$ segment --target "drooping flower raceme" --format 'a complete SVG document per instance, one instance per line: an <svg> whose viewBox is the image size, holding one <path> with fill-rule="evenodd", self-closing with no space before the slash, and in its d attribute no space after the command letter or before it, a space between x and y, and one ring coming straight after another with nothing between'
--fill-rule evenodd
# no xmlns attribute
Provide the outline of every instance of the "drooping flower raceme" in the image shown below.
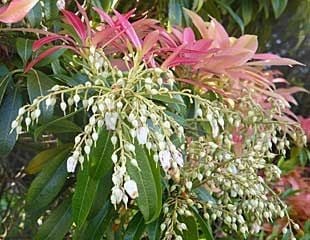
<svg viewBox="0 0 310 240"><path fill-rule="evenodd" d="M229 38L221 30L224 40L218 39L221 35L215 33L221 29L215 20L208 30L215 39L196 41L192 30L186 29L175 37L166 32L161 28L151 25L148 30L158 29L150 36L138 31L139 22L133 27L124 16L117 13L116 20L101 12L101 17L107 22L102 31L95 31L89 36L82 30L88 28L74 14L62 9L67 21L74 17L79 26L75 26L77 34L85 45L87 36L92 45L80 49L75 45L65 46L80 54L74 60L88 80L83 83L72 87L55 85L47 95L36 98L32 103L21 108L16 119L12 124L18 135L40 121L42 104L50 108L58 107L64 115L81 110L85 111L87 121L82 132L75 136L73 149L67 160L67 171L73 173L79 165L82 171L85 162L90 160L92 151L98 147L98 140L103 132L108 132L108 142L114 147L110 159L113 164L112 184L110 199L115 208L122 203L127 209L130 199L140 198L138 185L128 171L129 166L142 171L137 148L143 148L148 152L156 166L160 166L165 183L167 196L162 210L164 217L161 227L165 239L182 239L180 234L187 229L181 218L191 216L193 207L204 213L204 219L219 220L230 229L246 234L257 231L259 226L277 216L287 214L286 207L268 185L280 176L280 171L272 161L276 155L285 154L291 138L298 144L302 144L302 132L296 122L285 119L286 100L264 96L264 105L257 100L257 93L244 87L246 81L251 79L244 79L258 70L252 69L241 77L243 83L226 96L218 85L224 84L227 93L226 80L236 77L235 70L249 71L244 65L231 66L229 61L224 61L221 54L229 52L235 60ZM223 81L214 88L202 82L206 79L219 80L219 75ZM242 47L249 37L245 37L235 42L235 46ZM55 38L72 43L72 38L60 35ZM118 36L111 40L108 30ZM102 40L102 36L108 38L111 44ZM216 51L214 56L205 50ZM215 68L212 74L208 63ZM36 63L28 64L27 71ZM203 37L205 32L198 23ZM169 50L158 51L162 46ZM255 51L248 53L253 57ZM186 79L187 75L194 79ZM179 46L179 40L184 42Z"/></svg>

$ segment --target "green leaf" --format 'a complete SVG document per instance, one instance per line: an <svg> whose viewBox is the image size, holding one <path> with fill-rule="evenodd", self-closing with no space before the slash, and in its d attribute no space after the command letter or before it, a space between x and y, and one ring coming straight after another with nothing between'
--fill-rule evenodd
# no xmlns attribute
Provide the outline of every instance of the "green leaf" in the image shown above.
<svg viewBox="0 0 310 240"><path fill-rule="evenodd" d="M109 226L115 214L115 211L113 206L109 200L105 202L103 207L98 212L96 216L89 221L82 235L78 236L77 240L78 239L97 240L101 240Z"/></svg>
<svg viewBox="0 0 310 240"><path fill-rule="evenodd" d="M58 153L54 155L54 158L49 161L43 168L36 178L32 182L27 194L26 199L26 204L27 210L31 213L35 213L41 210L47 206L58 194L62 188L66 180L68 174L66 167L66 158L71 148L68 147L63 150L59 151Z"/></svg>
<svg viewBox="0 0 310 240"><path fill-rule="evenodd" d="M27 15L27 18L32 28L33 27L38 27L40 24L42 20L42 11L40 2L38 2L31 10Z"/></svg>
<svg viewBox="0 0 310 240"><path fill-rule="evenodd" d="M48 94L48 90L49 90L54 86L54 82L45 74L43 72L32 69L27 75L27 89L29 97L31 102L33 102L36 97L41 96ZM53 111L54 110L50 107L48 108L44 102L40 107L42 112L43 118L47 119L48 118L52 115Z"/></svg>
<svg viewBox="0 0 310 240"><path fill-rule="evenodd" d="M16 142L16 131L11 132L11 125L12 121L16 118L19 109L22 105L22 98L20 93L17 88L12 86L12 87L8 88L6 97L3 100L3 102L0 107L0 155L3 156L7 155L13 148Z"/></svg>
<svg viewBox="0 0 310 240"><path fill-rule="evenodd" d="M82 108L81 110L76 111L59 118L55 118L54 120L50 121L43 125L35 129L34 134L35 139L42 135L43 132L47 131L55 133L66 133L77 132L81 132L82 130L79 126L72 121L66 119L73 116L79 112L81 112Z"/></svg>
<svg viewBox="0 0 310 240"><path fill-rule="evenodd" d="M137 184L138 188L139 194L137 201L138 206L147 224L155 220L159 215L161 211L162 203L162 190L160 177L160 171L159 167L156 167L154 161L151 156L143 146L136 144L135 148L136 150L136 159L138 163L139 169L131 164L129 161L127 164L127 169L130 176Z"/></svg>
<svg viewBox="0 0 310 240"><path fill-rule="evenodd" d="M183 230L182 235L182 236L184 240L198 240L198 230L196 220L191 216L186 217L184 216L180 216L179 218L180 222L182 222L186 224L187 228L187 230Z"/></svg>
<svg viewBox="0 0 310 240"><path fill-rule="evenodd" d="M64 239L65 234L68 232L72 224L72 217L70 201L66 200L59 206L55 209L39 229L38 232L35 237L36 240L60 240Z"/></svg>
<svg viewBox="0 0 310 240"><path fill-rule="evenodd" d="M2 101L8 86L12 79L12 77L10 73L5 74L7 75L1 76L0 77L0 106Z"/></svg>
<svg viewBox="0 0 310 240"><path fill-rule="evenodd" d="M99 137L96 143L96 146L92 148L91 152L89 156L89 160L90 168L89 173L92 178L97 179L98 179L107 174L107 172L111 169L113 164L111 158L112 155L114 151L114 148L111 141L112 132L104 129L102 129L99 134Z"/></svg>
<svg viewBox="0 0 310 240"><path fill-rule="evenodd" d="M252 14L253 10L252 0L244 0L242 3L242 15L244 23L245 26L249 24L252 18Z"/></svg>
<svg viewBox="0 0 310 240"><path fill-rule="evenodd" d="M216 202L214 198L212 196L205 188L201 186L201 187L196 188L193 190L197 195L197 197L201 200L205 202L210 202L210 201L214 203Z"/></svg>
<svg viewBox="0 0 310 240"><path fill-rule="evenodd" d="M52 54L48 56L43 59L38 63L37 62L36 66L39 67L45 66L53 62L65 53L67 49L66 48L62 48L56 51Z"/></svg>
<svg viewBox="0 0 310 240"><path fill-rule="evenodd" d="M288 1L286 0L271 0L272 5L275 16L275 18L278 18L284 11L287 5Z"/></svg>
<svg viewBox="0 0 310 240"><path fill-rule="evenodd" d="M44 6L43 10L44 10L45 15L45 19L47 20L53 20L59 15L59 11L56 4L55 3L55 2L48 0L43 0ZM52 22L54 21L50 21Z"/></svg>
<svg viewBox="0 0 310 240"><path fill-rule="evenodd" d="M160 240L161 230L160 228L161 220L159 217L156 221L154 221L151 223L147 225L148 239L151 240Z"/></svg>
<svg viewBox="0 0 310 240"><path fill-rule="evenodd" d="M212 230L208 221L202 218L198 211L195 207L191 207L193 213L196 218L196 219L199 224L200 228L203 232L206 239L207 240L214 240L213 233L212 235Z"/></svg>
<svg viewBox="0 0 310 240"><path fill-rule="evenodd" d="M88 161L84 161L86 162L83 165L83 169L80 169L78 173L75 192L73 196L72 203L73 217L74 221L77 225L78 229L79 227L80 229L85 222L88 216L94 201L96 195L99 182L99 179L94 179L89 176L89 170Z"/></svg>
<svg viewBox="0 0 310 240"><path fill-rule="evenodd" d="M138 212L131 220L128 225L125 233L124 240L140 240L141 237L144 232L146 226L144 222L143 216L142 216L141 212Z"/></svg>
<svg viewBox="0 0 310 240"><path fill-rule="evenodd" d="M33 41L29 40L30 39L21 38L17 38L16 42L16 46L17 52L20 57L25 65L26 61L27 62L30 57L32 53L32 47Z"/></svg>
<svg viewBox="0 0 310 240"><path fill-rule="evenodd" d="M219 0L216 0L216 2L220 5L225 9L226 9L231 16L232 18L239 26L242 34L244 34L244 24L242 20L232 9L228 4L226 4L223 2Z"/></svg>
<svg viewBox="0 0 310 240"><path fill-rule="evenodd" d="M45 150L37 154L28 164L25 170L28 174L35 174L42 170L42 169L48 162L53 161L54 157L60 152L67 148L72 146L72 144L64 144L62 145L51 149Z"/></svg>
<svg viewBox="0 0 310 240"><path fill-rule="evenodd" d="M181 0L169 0L168 11L168 17L170 26L179 25L177 26L182 26L183 12L182 7Z"/></svg>

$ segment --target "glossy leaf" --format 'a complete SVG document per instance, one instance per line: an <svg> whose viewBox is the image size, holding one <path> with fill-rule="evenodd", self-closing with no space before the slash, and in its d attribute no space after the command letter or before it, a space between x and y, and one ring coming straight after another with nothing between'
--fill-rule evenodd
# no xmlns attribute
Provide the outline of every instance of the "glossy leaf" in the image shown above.
<svg viewBox="0 0 310 240"><path fill-rule="evenodd" d="M137 183L139 194L137 201L138 206L147 224L155 220L159 215L161 211L162 203L162 192L160 178L160 171L159 167L156 167L154 161L151 157L147 150L142 146L136 144L135 148L136 150L136 157L140 170L128 162L127 169L130 176Z"/></svg>
<svg viewBox="0 0 310 240"><path fill-rule="evenodd" d="M169 24L172 26L176 25L181 26L182 26L183 13L182 8L181 0L169 0L169 4L168 9L169 7L168 14Z"/></svg>
<svg viewBox="0 0 310 240"><path fill-rule="evenodd" d="M161 224L161 220L159 217L158 219L147 225L147 229L148 237L149 240L159 240L161 235L161 230L160 226Z"/></svg>
<svg viewBox="0 0 310 240"><path fill-rule="evenodd" d="M16 49L18 54L22 60L24 64L27 62L30 57L32 53L32 43L34 42L28 39L22 38L18 38L16 41Z"/></svg>
<svg viewBox="0 0 310 240"><path fill-rule="evenodd" d="M215 200L212 196L207 190L207 189L202 186L197 188L196 187L193 191L197 194L197 197L201 200L205 202L210 202L208 201L215 202Z"/></svg>
<svg viewBox="0 0 310 240"><path fill-rule="evenodd" d="M90 176L95 179L98 179L102 177L107 174L110 169L111 169L113 164L111 158L112 155L114 151L114 148L111 141L112 132L104 129L102 129L99 134L99 137L96 143L96 146L93 147L90 154L89 159L90 168L89 171Z"/></svg>
<svg viewBox="0 0 310 240"><path fill-rule="evenodd" d="M275 16L275 18L278 18L284 11L287 5L288 1L289 0L271 0L272 5Z"/></svg>
<svg viewBox="0 0 310 240"><path fill-rule="evenodd" d="M92 206L97 190L99 182L99 179L94 179L89 176L89 168L87 160L83 165L83 169L79 170L77 178L76 187L73 197L72 202L73 217L74 221L77 225L78 228L82 228L81 227L85 222L88 216Z"/></svg>
<svg viewBox="0 0 310 240"><path fill-rule="evenodd" d="M113 206L109 200L104 203L104 204L98 212L97 215L88 222L83 234L78 237L78 239L93 240L98 240L102 239L103 236L106 231L110 226L111 221L113 220L113 216L115 215L115 211Z"/></svg>
<svg viewBox="0 0 310 240"><path fill-rule="evenodd" d="M27 89L29 97L31 102L33 102L36 97L43 96L47 94L49 90L53 87L54 83L47 75L40 71L35 70L31 70L27 75ZM41 107L42 115L45 119L49 118L52 114L53 112L53 108L51 107L47 107L45 103L46 102L43 102L40 107Z"/></svg>
<svg viewBox="0 0 310 240"><path fill-rule="evenodd" d="M34 135L35 139L36 139L44 133L42 132L48 131L46 132L51 132L55 134L60 133L66 133L81 132L82 130L79 126L72 121L68 120L68 118L69 118L81 111L76 111L59 118L55 118L54 120L48 122L41 126L36 128L34 132Z"/></svg>
<svg viewBox="0 0 310 240"><path fill-rule="evenodd" d="M31 10L27 15L27 19L32 27L39 27L42 20L42 10L40 2L38 2Z"/></svg>
<svg viewBox="0 0 310 240"><path fill-rule="evenodd" d="M197 224L195 218L191 216L185 217L186 216L183 216L179 217L180 222L182 222L186 224L187 228L187 230L183 230L182 234L182 238L185 240L198 240L198 231Z"/></svg>
<svg viewBox="0 0 310 240"><path fill-rule="evenodd" d="M16 118L19 109L22 105L22 98L18 88L15 88L11 87L7 89L7 93L3 100L3 101L0 107L0 155L3 156L7 155L13 148L16 142L16 133L15 131L11 132L11 125L12 121Z"/></svg>
<svg viewBox="0 0 310 240"><path fill-rule="evenodd" d="M62 188L65 182L67 177L66 164L66 159L71 148L67 148L54 155L54 158L49 161L38 175L33 181L29 189L26 197L27 209L30 213L36 212L46 207L58 194Z"/></svg>
<svg viewBox="0 0 310 240"><path fill-rule="evenodd" d="M229 14L230 14L232 18L239 26L242 34L244 33L244 24L241 18L234 12L230 6L222 1L218 0L215 1L220 5L225 9L226 9Z"/></svg>
<svg viewBox="0 0 310 240"><path fill-rule="evenodd" d="M64 239L65 234L68 232L72 224L72 217L70 201L66 200L59 206L54 210L53 210L51 214L47 219L40 227L35 237L36 240L60 240Z"/></svg>
<svg viewBox="0 0 310 240"><path fill-rule="evenodd" d="M124 240L140 240L141 237L144 232L145 228L146 227L144 221L143 216L139 211L131 220L128 225L125 233Z"/></svg>
<svg viewBox="0 0 310 240"><path fill-rule="evenodd" d="M244 23L245 26L249 24L252 18L253 11L253 7L252 2L251 0L244 0L242 3L242 7L241 5L242 11L242 15Z"/></svg>
<svg viewBox="0 0 310 240"><path fill-rule="evenodd" d="M53 160L58 153L71 146L73 146L70 144L65 144L51 149L45 150L39 153L30 161L25 169L25 171L29 174L35 174L41 171L42 169L48 162L53 161Z"/></svg>
<svg viewBox="0 0 310 240"><path fill-rule="evenodd" d="M0 74L0 106L6 91L9 84L12 79L12 77L10 73L8 72L4 74L5 75Z"/></svg>
<svg viewBox="0 0 310 240"><path fill-rule="evenodd" d="M9 5L1 7L0 10L0 22L9 23L14 23L22 20L27 14L39 1L40 0L12 0Z"/></svg>
<svg viewBox="0 0 310 240"><path fill-rule="evenodd" d="M204 234L206 240L214 240L214 239L210 225L207 220L203 219L196 208L195 207L191 207L192 211L193 212L196 219L199 224L200 228Z"/></svg>
<svg viewBox="0 0 310 240"><path fill-rule="evenodd" d="M62 10L62 12L65 18L66 22L72 26L82 42L84 42L87 36L86 26L83 23L79 17L74 14L74 13L67 10Z"/></svg>

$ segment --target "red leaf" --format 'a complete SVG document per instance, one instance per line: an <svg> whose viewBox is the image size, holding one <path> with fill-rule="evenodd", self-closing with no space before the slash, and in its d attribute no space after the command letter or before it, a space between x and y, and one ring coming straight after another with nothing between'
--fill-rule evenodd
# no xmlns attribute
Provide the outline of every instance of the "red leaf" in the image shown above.
<svg viewBox="0 0 310 240"><path fill-rule="evenodd" d="M125 31L127 35L133 44L136 48L141 49L141 42L136 33L133 27L125 17L120 14L120 13L115 10L114 11L115 15L117 16L119 21L121 25Z"/></svg>
<svg viewBox="0 0 310 240"><path fill-rule="evenodd" d="M157 42L159 39L159 31L157 30L153 32L151 32L147 35L146 36L144 39L142 51L142 56L148 53Z"/></svg>
<svg viewBox="0 0 310 240"><path fill-rule="evenodd" d="M64 41L68 40L72 40L69 38L64 36L58 35L50 35L52 36L47 36L37 40L33 43L32 50L35 51L42 47L43 45L47 44L56 40L59 40L60 39Z"/></svg>
<svg viewBox="0 0 310 240"><path fill-rule="evenodd" d="M82 22L80 18L73 13L69 11L65 10L62 10L62 12L64 16L66 21L73 26L74 30L75 30L79 37L82 41L84 44L86 37L87 39L87 33L85 25Z"/></svg>
<svg viewBox="0 0 310 240"><path fill-rule="evenodd" d="M34 59L30 62L29 63L25 68L24 72L26 73L36 64L45 58L54 53L60 49L65 48L70 49L74 51L78 51L76 49L70 46L55 46L41 53L38 57Z"/></svg>
<svg viewBox="0 0 310 240"><path fill-rule="evenodd" d="M104 22L104 21L108 23L111 27L114 26L114 23L112 18L106 13L101 9L96 7L92 8L98 13L102 22Z"/></svg>
<svg viewBox="0 0 310 240"><path fill-rule="evenodd" d="M208 37L208 31L206 27L206 25L204 21L199 15L194 12L184 8L183 9L185 12L191 19L193 23L200 33L203 39Z"/></svg>
<svg viewBox="0 0 310 240"><path fill-rule="evenodd" d="M37 4L39 0L12 0L8 6L1 7L0 10L0 22L9 23L14 23L22 20L33 7Z"/></svg>

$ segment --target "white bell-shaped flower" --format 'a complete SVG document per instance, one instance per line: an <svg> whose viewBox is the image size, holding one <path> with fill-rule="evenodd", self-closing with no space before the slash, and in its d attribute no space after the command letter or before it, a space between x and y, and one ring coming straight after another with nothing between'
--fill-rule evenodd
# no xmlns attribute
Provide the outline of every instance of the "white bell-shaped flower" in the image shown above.
<svg viewBox="0 0 310 240"><path fill-rule="evenodd" d="M74 156L72 156L68 158L67 161L67 172L69 172L73 173L75 170L78 160L79 159L72 157Z"/></svg>
<svg viewBox="0 0 310 240"><path fill-rule="evenodd" d="M138 196L138 190L136 182L133 180L127 180L124 184L124 188L128 195L133 199L137 198Z"/></svg>
<svg viewBox="0 0 310 240"><path fill-rule="evenodd" d="M140 144L145 144L147 143L147 139L149 130L147 127L143 126L141 127L139 127L136 131L136 136L139 143Z"/></svg>
<svg viewBox="0 0 310 240"><path fill-rule="evenodd" d="M116 112L107 112L105 115L105 122L107 130L114 130L116 129L116 125L118 117L118 113Z"/></svg>
<svg viewBox="0 0 310 240"><path fill-rule="evenodd" d="M172 158L171 154L169 150L163 150L159 152L159 158L162 168L166 171L168 171L171 166L171 158Z"/></svg>
<svg viewBox="0 0 310 240"><path fill-rule="evenodd" d="M117 187L114 187L112 190L111 198L109 199L111 199L111 203L114 205L118 204L122 201L123 197L124 194L122 190Z"/></svg>
<svg viewBox="0 0 310 240"><path fill-rule="evenodd" d="M183 157L181 153L180 152L176 150L176 151L173 152L173 158L178 165L178 166L183 167L184 163Z"/></svg>

